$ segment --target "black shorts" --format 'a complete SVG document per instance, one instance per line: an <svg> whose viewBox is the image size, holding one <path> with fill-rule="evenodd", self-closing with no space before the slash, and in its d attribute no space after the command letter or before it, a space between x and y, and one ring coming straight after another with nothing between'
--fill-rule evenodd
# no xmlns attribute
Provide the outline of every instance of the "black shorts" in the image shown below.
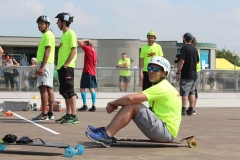
<svg viewBox="0 0 240 160"><path fill-rule="evenodd" d="M97 88L97 86L96 77L90 74L86 73L83 72L82 75L80 82L80 88Z"/></svg>
<svg viewBox="0 0 240 160"><path fill-rule="evenodd" d="M148 72L144 71L143 72L143 82L142 89L143 91L151 87L152 85L153 84L149 81L149 77Z"/></svg>
<svg viewBox="0 0 240 160"><path fill-rule="evenodd" d="M74 68L70 67L65 68L62 66L58 71L58 76L60 85L59 87L59 91L62 96L65 93L75 93L74 90Z"/></svg>

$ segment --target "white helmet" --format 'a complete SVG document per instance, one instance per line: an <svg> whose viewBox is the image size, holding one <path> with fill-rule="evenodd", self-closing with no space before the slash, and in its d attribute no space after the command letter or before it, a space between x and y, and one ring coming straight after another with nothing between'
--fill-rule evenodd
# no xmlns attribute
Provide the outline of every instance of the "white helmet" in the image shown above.
<svg viewBox="0 0 240 160"><path fill-rule="evenodd" d="M170 70L170 64L168 60L162 57L155 56L157 57L153 57L149 62L148 65L151 64L155 64L160 66L163 67L164 71L167 72L166 78L169 74Z"/></svg>

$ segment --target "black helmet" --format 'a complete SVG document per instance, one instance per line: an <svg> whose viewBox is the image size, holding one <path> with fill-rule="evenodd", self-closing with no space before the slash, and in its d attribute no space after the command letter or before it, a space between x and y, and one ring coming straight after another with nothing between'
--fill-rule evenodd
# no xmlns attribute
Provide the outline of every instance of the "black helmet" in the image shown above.
<svg viewBox="0 0 240 160"><path fill-rule="evenodd" d="M58 18L62 21L71 22L69 23L73 22L73 17L75 17L70 14L71 13L61 12L63 13L59 13L55 18Z"/></svg>
<svg viewBox="0 0 240 160"><path fill-rule="evenodd" d="M50 20L47 16L43 15L42 14L39 18L38 16L37 22L36 20L37 23L41 21L42 22L49 23L50 25Z"/></svg>

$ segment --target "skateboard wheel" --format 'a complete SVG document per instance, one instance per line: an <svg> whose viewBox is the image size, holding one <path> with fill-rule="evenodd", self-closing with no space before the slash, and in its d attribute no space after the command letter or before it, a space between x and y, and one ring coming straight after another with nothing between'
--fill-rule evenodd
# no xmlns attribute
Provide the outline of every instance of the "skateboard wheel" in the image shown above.
<svg viewBox="0 0 240 160"><path fill-rule="evenodd" d="M0 145L0 151L3 151L6 147L6 145L2 144L4 145Z"/></svg>
<svg viewBox="0 0 240 160"><path fill-rule="evenodd" d="M80 145L76 145L78 146L75 146L75 149L76 153L74 154L78 155L82 155L84 152L85 151L84 146Z"/></svg>
<svg viewBox="0 0 240 160"><path fill-rule="evenodd" d="M4 111L2 107L0 107L0 112Z"/></svg>
<svg viewBox="0 0 240 160"><path fill-rule="evenodd" d="M75 149L72 147L71 146L67 147L64 151L64 155L69 158L73 157L75 154Z"/></svg>
<svg viewBox="0 0 240 160"><path fill-rule="evenodd" d="M197 142L193 139L192 139L188 141L188 144L190 148L196 148L197 146Z"/></svg>

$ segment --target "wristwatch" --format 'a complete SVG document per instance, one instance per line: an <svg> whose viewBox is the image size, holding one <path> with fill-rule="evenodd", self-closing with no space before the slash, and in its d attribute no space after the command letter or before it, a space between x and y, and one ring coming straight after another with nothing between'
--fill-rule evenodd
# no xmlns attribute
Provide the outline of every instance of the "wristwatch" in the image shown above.
<svg viewBox="0 0 240 160"><path fill-rule="evenodd" d="M181 74L178 72L176 72L176 74Z"/></svg>

